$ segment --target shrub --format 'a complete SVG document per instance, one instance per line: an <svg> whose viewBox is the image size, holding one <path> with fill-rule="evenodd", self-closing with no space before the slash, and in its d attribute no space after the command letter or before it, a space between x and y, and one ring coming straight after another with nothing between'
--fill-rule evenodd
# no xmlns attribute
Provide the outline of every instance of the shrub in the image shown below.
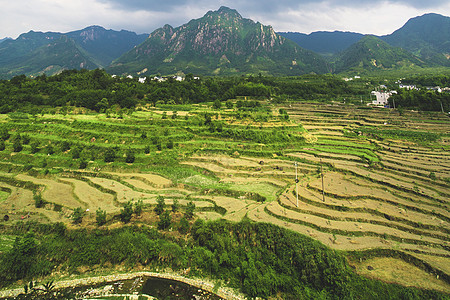
<svg viewBox="0 0 450 300"><path fill-rule="evenodd" d="M178 231L182 234L184 234L188 233L190 228L189 223L189 221L184 217L183 216L180 220L178 227Z"/></svg>
<svg viewBox="0 0 450 300"><path fill-rule="evenodd" d="M98 226L101 226L105 224L106 222L106 211L101 209L102 208L98 208L96 211L96 222Z"/></svg>
<svg viewBox="0 0 450 300"><path fill-rule="evenodd" d="M116 157L116 152L114 148L111 148L107 149L104 155L104 161L107 162L114 162L114 161Z"/></svg>
<svg viewBox="0 0 450 300"><path fill-rule="evenodd" d="M158 229L163 230L168 229L171 225L171 216L169 211L165 211L159 216L160 220L158 223Z"/></svg>
<svg viewBox="0 0 450 300"><path fill-rule="evenodd" d="M135 155L133 150L129 149L128 149L126 153L126 155L125 159L126 163L133 163L135 160Z"/></svg>
<svg viewBox="0 0 450 300"><path fill-rule="evenodd" d="M84 211L81 207L77 207L73 212L71 218L74 224L80 224L82 221L84 215Z"/></svg>
<svg viewBox="0 0 450 300"><path fill-rule="evenodd" d="M159 195L156 199L157 204L154 210L159 215L160 215L164 212L165 206L165 200L163 196Z"/></svg>
<svg viewBox="0 0 450 300"><path fill-rule="evenodd" d="M140 216L143 210L143 200L141 199L139 199L135 205L134 213L138 216Z"/></svg>
<svg viewBox="0 0 450 300"><path fill-rule="evenodd" d="M45 203L46 203L44 199L42 198L41 194L35 194L33 197L35 203L35 207L38 208L44 207Z"/></svg>
<svg viewBox="0 0 450 300"><path fill-rule="evenodd" d="M174 212L174 213L178 211L179 209L179 203L178 199L174 199L173 201L172 208L172 212Z"/></svg>
<svg viewBox="0 0 450 300"><path fill-rule="evenodd" d="M194 215L195 207L196 207L194 203L191 201L189 202L188 202L185 212L185 218L188 219L192 219Z"/></svg>
<svg viewBox="0 0 450 300"><path fill-rule="evenodd" d="M1 151L5 150L6 146L5 147L5 142L2 140L0 140L0 151Z"/></svg>
<svg viewBox="0 0 450 300"><path fill-rule="evenodd" d="M23 148L22 143L20 139L16 139L13 144L13 151L16 152L21 152Z"/></svg>
<svg viewBox="0 0 450 300"><path fill-rule="evenodd" d="M125 205L123 209L121 209L120 216L121 221L125 223L127 223L131 220L133 211L132 206L132 202L130 201L128 201Z"/></svg>
<svg viewBox="0 0 450 300"><path fill-rule="evenodd" d="M40 144L39 141L36 140L34 141L30 144L31 149L31 153L34 154L38 152L39 152L40 149L39 148Z"/></svg>

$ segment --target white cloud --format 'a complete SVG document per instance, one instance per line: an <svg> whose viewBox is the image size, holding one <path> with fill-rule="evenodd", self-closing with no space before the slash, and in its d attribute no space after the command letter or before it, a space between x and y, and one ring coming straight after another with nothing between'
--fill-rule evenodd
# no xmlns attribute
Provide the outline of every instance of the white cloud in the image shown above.
<svg viewBox="0 0 450 300"><path fill-rule="evenodd" d="M429 1L417 0L408 1L404 0L325 0L321 1L305 0L250 0L246 1L228 0L217 0L213 1L199 0L177 0L173 1L139 0L126 1L112 0L77 0L73 1L61 0L0 0L0 5L2 9L0 21L0 38L8 36L15 38L20 34L30 30L66 32L80 29L92 25L97 25L117 30L123 29L135 31L139 33L149 33L165 24L169 24L175 27L183 24L194 18L202 17L208 10L216 10L222 5L237 9L243 16L273 27L278 31L296 31L306 33L322 30L331 31L338 30L377 34L388 34L399 28L410 18L430 12L450 15L450 2L442 0L433 0Z"/></svg>

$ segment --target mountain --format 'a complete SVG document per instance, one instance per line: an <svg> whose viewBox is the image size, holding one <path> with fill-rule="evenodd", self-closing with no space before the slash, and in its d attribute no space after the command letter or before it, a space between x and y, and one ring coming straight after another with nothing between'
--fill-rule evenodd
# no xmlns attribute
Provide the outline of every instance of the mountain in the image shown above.
<svg viewBox="0 0 450 300"><path fill-rule="evenodd" d="M370 35L366 35L359 41L351 46L336 57L334 67L334 72L338 73L348 71L356 71L360 72L378 70L397 69L414 67L415 66L425 66L426 64L418 58L405 50L401 48L391 46L377 37Z"/></svg>
<svg viewBox="0 0 450 300"><path fill-rule="evenodd" d="M450 17L443 16L438 14L425 14L425 15L413 18L407 21L405 25L391 34L380 37L385 41L391 45L405 49L420 57L424 60L433 63L443 65L450 66Z"/></svg>
<svg viewBox="0 0 450 300"><path fill-rule="evenodd" d="M5 41L0 44L0 77L9 78L18 74L35 75L45 73L49 75L54 74L64 69L97 68L109 65L113 60L143 41L148 35L140 35L127 31L119 31L107 30L99 26L93 26L80 30L67 33L49 32L44 33L31 31L23 34L14 40L10 39Z"/></svg>
<svg viewBox="0 0 450 300"><path fill-rule="evenodd" d="M320 31L307 34L300 33L294 32L279 32L280 35L295 42L301 47L305 48L318 53L325 56L330 56L338 53L346 49L352 45L360 40L364 35L359 33L336 31L332 32Z"/></svg>
<svg viewBox="0 0 450 300"><path fill-rule="evenodd" d="M0 39L0 43L1 43L5 41L12 39L8 37L7 37L5 38Z"/></svg>
<svg viewBox="0 0 450 300"><path fill-rule="evenodd" d="M260 73L278 75L295 75L313 72L320 73L327 73L327 65L323 58L311 51L303 49L291 41L275 33L272 27L244 18L235 10L222 6L218 11L210 11L201 18L193 20L177 28L167 25L154 31L142 44L131 50L118 59L107 69L110 73L119 74L157 74L173 74L179 72L207 75L225 75L255 73Z"/></svg>
<svg viewBox="0 0 450 300"><path fill-rule="evenodd" d="M131 49L135 46L141 44L148 36L148 34L143 34L137 35L136 33L124 30L119 31L109 30L99 26L91 26L82 30L70 32L65 34L73 40L103 66L108 66L112 61Z"/></svg>
<svg viewBox="0 0 450 300"><path fill-rule="evenodd" d="M45 73L48 74L54 74L66 69L82 69L80 68L94 69L100 66L93 61L87 53L82 49L71 39L63 35L58 37L49 38L44 45L39 46L39 40L35 40L34 47L24 48L17 47L18 50L17 55L10 55L8 61L0 61L0 74L4 77L10 78L10 77L21 74L30 74L37 75ZM0 57L3 58L0 48Z"/></svg>

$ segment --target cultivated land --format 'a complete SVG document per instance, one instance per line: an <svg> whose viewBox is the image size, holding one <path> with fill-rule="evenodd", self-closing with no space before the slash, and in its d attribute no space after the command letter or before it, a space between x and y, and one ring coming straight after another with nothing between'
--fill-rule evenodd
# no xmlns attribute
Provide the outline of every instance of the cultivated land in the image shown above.
<svg viewBox="0 0 450 300"><path fill-rule="evenodd" d="M236 109L212 109L208 106L193 105L189 111L174 113L178 108L166 109L145 107L120 117L101 114L58 114L11 118L5 115L0 120L12 136L19 134L30 138L21 152L14 152L11 139L6 142L6 149L0 153L0 214L10 216L6 224L25 219L47 222L63 222L70 226L95 227L95 211L99 208L107 212L108 226L117 226L120 209L129 201L143 200L144 212L151 212L158 196L163 196L168 206L176 199L183 208L190 200L195 203L197 216L206 219L222 218L235 221L245 218L258 222L269 222L312 237L333 249L343 250L358 273L391 282L445 291L450 290L450 119L445 114L373 109L353 106L306 104L274 105L261 101L264 109L257 111L240 111ZM78 206L87 212L81 225L73 225L70 216ZM109 148L115 152L114 162L104 162L104 154ZM9 248L15 239L3 237L0 250ZM132 164L125 161L126 151L132 151L136 157ZM47 202L44 207L36 208L35 199L37 195ZM152 217L132 219L137 223L152 222ZM38 142L38 151L33 154L30 144ZM280 114L282 108L289 114L289 121ZM81 158L74 158L73 153L78 146ZM63 142L70 143L70 149L62 149ZM80 162L87 162L87 167L79 170ZM300 182L295 183L296 172ZM47 151L50 146L55 152Z"/></svg>

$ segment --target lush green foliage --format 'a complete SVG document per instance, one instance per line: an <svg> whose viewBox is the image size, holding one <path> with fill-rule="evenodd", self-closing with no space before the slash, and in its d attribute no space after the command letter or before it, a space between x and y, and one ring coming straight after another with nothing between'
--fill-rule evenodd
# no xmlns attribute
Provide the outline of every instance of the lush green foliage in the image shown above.
<svg viewBox="0 0 450 300"><path fill-rule="evenodd" d="M376 299L389 297L391 299L445 299L444 295L435 292L403 287L366 279L354 274L348 266L343 256L310 238L270 224L245 222L235 223L225 221L205 222L198 219L191 228L191 237L187 240L172 241L149 227L126 227L110 230L96 230L91 232L83 229L68 232L61 224L21 226L25 233L29 227L34 228L37 234L28 233L17 238L12 249L3 253L0 258L0 282L4 285L18 279L30 279L37 276L48 274L56 267L60 266L75 273L79 267L109 264L118 264L169 267L173 269L189 269L194 274L208 275L225 280L231 285L239 288L250 297L258 296L265 298L281 294L284 299Z"/></svg>
<svg viewBox="0 0 450 300"><path fill-rule="evenodd" d="M400 89L397 94L393 94L388 100L391 107L413 108L418 109L425 111L441 111L448 112L450 109L450 93L442 93L431 91L427 91L423 89L419 90L410 90Z"/></svg>

